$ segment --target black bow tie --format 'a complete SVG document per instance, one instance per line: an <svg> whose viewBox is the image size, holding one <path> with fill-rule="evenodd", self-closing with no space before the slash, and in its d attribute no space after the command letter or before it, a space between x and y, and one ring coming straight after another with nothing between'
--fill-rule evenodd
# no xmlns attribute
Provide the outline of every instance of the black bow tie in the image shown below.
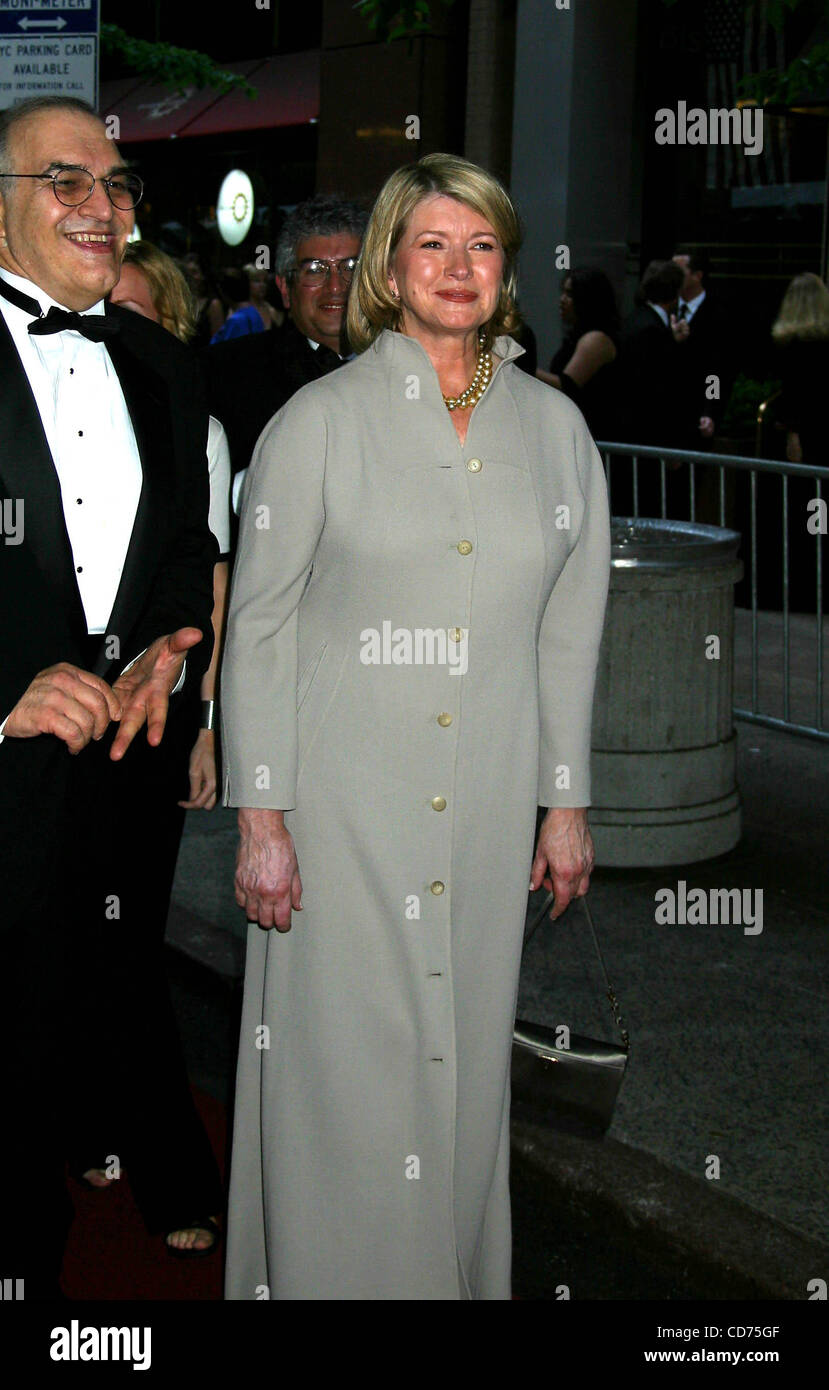
<svg viewBox="0 0 829 1390"><path fill-rule="evenodd" d="M45 335L68 329L77 331L90 340L99 342L118 333L121 326L116 319L107 319L104 315L84 315L52 306L44 317L36 300L18 290L0 276L0 295L33 317L33 321L28 326L28 332L33 335Z"/></svg>
<svg viewBox="0 0 829 1390"><path fill-rule="evenodd" d="M72 311L63 310L52 306L45 317L36 320L29 324L28 331L32 336L45 335L68 329L75 330L91 341L100 342L117 334L121 325L114 319L108 319L103 315L85 315Z"/></svg>

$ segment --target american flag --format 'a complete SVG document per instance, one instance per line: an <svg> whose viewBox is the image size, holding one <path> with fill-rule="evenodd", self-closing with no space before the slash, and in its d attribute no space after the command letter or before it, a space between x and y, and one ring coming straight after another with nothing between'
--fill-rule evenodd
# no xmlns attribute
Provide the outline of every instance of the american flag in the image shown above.
<svg viewBox="0 0 829 1390"><path fill-rule="evenodd" d="M768 22L766 0L756 0L748 6L741 0L704 0L704 27L708 108L736 108L738 82L744 75L772 68L782 69L786 64L784 30L775 31ZM707 145L706 185L710 189L787 183L790 178L788 134L785 118L763 113L763 149L761 154L745 156L742 145Z"/></svg>

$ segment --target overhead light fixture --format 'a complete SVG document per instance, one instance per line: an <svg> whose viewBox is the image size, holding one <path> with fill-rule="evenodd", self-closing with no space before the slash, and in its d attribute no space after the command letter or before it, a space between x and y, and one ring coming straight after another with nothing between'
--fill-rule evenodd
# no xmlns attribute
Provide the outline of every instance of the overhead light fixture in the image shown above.
<svg viewBox="0 0 829 1390"><path fill-rule="evenodd" d="M248 233L253 222L254 206L254 196L251 180L244 171L235 168L223 180L219 193L217 205L217 219L220 235L225 243L232 246L240 244Z"/></svg>

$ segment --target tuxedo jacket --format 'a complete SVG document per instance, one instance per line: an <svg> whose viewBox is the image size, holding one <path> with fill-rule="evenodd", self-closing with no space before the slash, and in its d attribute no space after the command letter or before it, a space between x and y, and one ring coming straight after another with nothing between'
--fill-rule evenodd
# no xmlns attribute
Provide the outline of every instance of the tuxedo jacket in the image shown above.
<svg viewBox="0 0 829 1390"><path fill-rule="evenodd" d="M736 372L733 336L728 318L708 291L706 297L689 321L689 338L680 344L678 354L689 447L698 449L706 447L697 430L699 417L708 416L719 424L725 412ZM713 375L719 378L719 397L709 397L706 384Z"/></svg>
<svg viewBox="0 0 829 1390"><path fill-rule="evenodd" d="M210 413L220 420L227 434L233 473L249 466L257 439L267 423L302 386L323 376L336 365L329 350L314 350L289 318L281 328L214 345L204 350L202 358L207 379Z"/></svg>
<svg viewBox="0 0 829 1390"><path fill-rule="evenodd" d="M126 664L157 638L186 625L200 628L203 640L188 653L185 689L171 699L171 716L198 684L212 652L213 567L218 550L208 527L208 472L205 453L208 412L197 360L173 336L138 314L107 304L106 313L119 319L120 332L106 343L117 372L135 432L143 476L135 522L107 631L100 656L92 669L111 684ZM0 505L23 526L11 537L8 523L0 540L0 630L3 652L0 664L0 720L5 719L38 672L63 660L89 669L87 628L64 517L59 480L28 379L4 320L0 316ZM50 734L24 739L7 737L0 746L0 841L8 925L33 888L47 883L56 845L76 811L72 790L75 765L121 768L113 795L127 797L130 774L150 752L142 729L120 764L106 764L99 745L90 745L73 759L63 742Z"/></svg>
<svg viewBox="0 0 829 1390"><path fill-rule="evenodd" d="M620 422L620 437L631 442L668 448L679 447L683 434L683 411L685 407L677 346L670 330L651 306L645 304L637 307L623 325L617 362Z"/></svg>

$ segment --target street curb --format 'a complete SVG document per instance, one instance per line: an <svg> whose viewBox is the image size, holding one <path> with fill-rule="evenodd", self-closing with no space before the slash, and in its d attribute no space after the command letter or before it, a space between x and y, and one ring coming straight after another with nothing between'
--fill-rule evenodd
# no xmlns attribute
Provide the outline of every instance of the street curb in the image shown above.
<svg viewBox="0 0 829 1390"><path fill-rule="evenodd" d="M726 1300L808 1300L808 1283L817 1277L829 1281L829 1250L716 1188L715 1183L694 1178L614 1139L593 1140L559 1132L530 1118L526 1108L514 1102L511 1125L513 1154L552 1181L577 1213L642 1256L699 1287L701 1297Z"/></svg>

